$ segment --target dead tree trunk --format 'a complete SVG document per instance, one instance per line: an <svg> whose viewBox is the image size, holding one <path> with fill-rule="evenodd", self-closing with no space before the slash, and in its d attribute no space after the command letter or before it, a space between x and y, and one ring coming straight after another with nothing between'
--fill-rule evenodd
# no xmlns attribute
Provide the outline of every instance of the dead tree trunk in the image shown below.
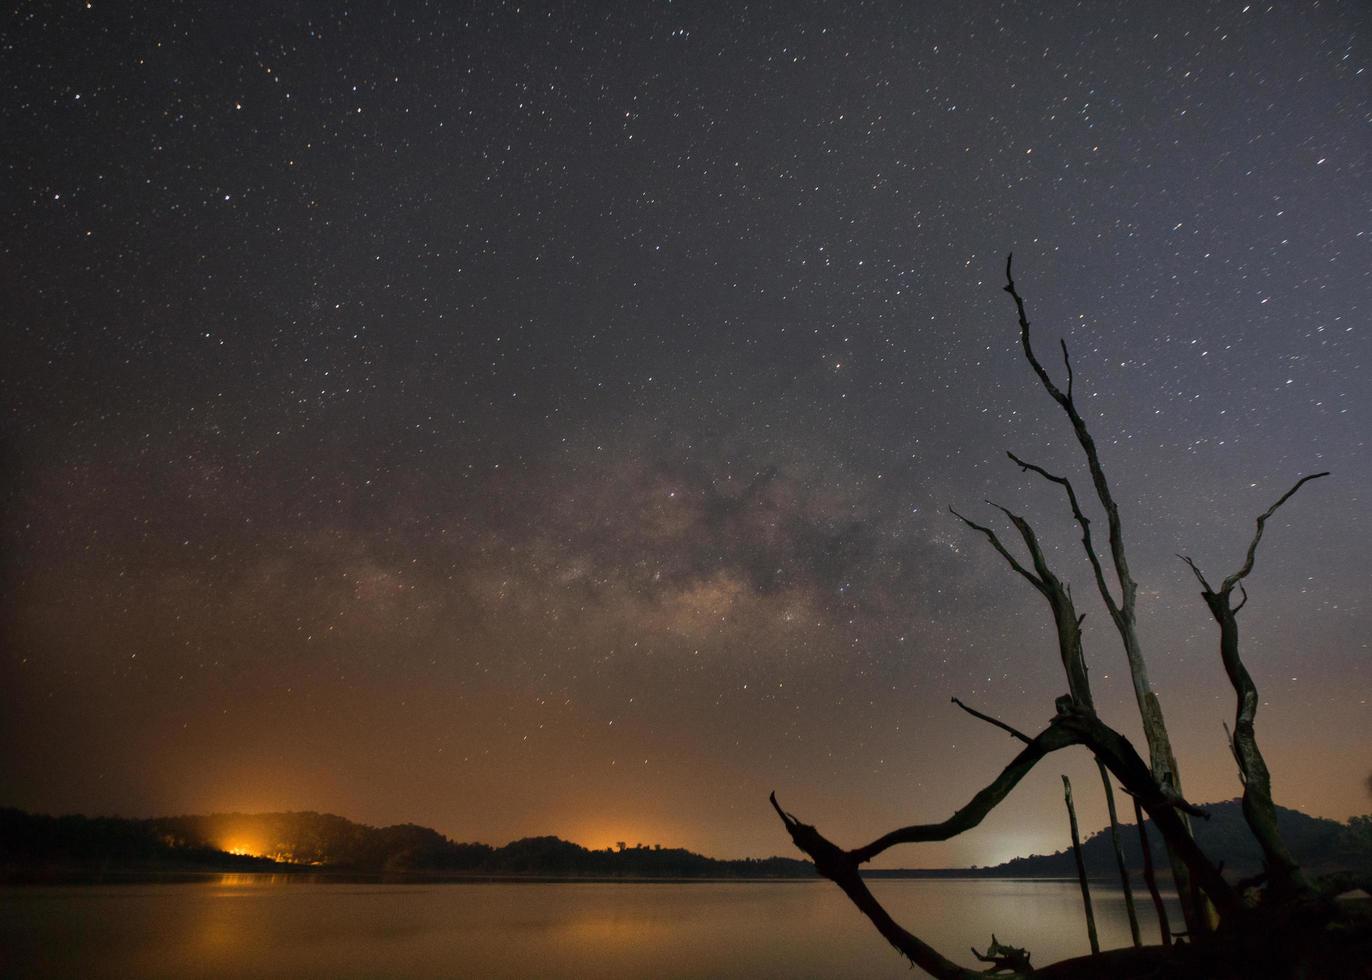
<svg viewBox="0 0 1372 980"><path fill-rule="evenodd" d="M1090 893L1088 879L1081 849L1081 844L1069 777L1063 773L1062 778L1065 802L1069 818L1070 835L1086 919L1088 936L1092 954L1097 954L1101 951Z"/></svg>
<svg viewBox="0 0 1372 980"><path fill-rule="evenodd" d="M1134 799L1134 809L1142 854L1144 879L1153 903L1159 927L1161 945L1170 947L1172 939L1165 905L1157 885L1150 842L1148 837L1144 814L1138 801Z"/></svg>
<svg viewBox="0 0 1372 980"><path fill-rule="evenodd" d="M1268 769L1257 743L1254 724L1259 702L1257 689L1239 654L1237 616L1248 600L1242 582L1253 569L1256 554L1267 520L1307 482L1329 475L1320 472L1302 478L1257 519L1255 532L1242 567L1224 579L1218 589L1213 589L1196 564L1189 558L1183 558L1202 586L1202 597L1220 628L1220 654L1226 673L1237 696L1234 728L1231 736L1233 753L1239 767L1243 790L1243 812L1247 823L1263 851L1269 894L1309 891L1310 886L1278 831ZM1242 597L1237 606L1232 603L1232 593L1237 586Z"/></svg>
<svg viewBox="0 0 1372 980"><path fill-rule="evenodd" d="M1132 944L1137 947L1142 945L1139 923L1129 873L1125 861L1119 829L1113 789L1105 766L1097 759L1097 765L1102 782L1108 811L1112 844L1130 928Z"/></svg>

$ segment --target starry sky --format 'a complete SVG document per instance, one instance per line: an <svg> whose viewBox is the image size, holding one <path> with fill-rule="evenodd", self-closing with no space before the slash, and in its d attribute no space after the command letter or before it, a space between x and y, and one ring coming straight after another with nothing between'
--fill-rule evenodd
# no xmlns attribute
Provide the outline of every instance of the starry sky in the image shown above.
<svg viewBox="0 0 1372 980"><path fill-rule="evenodd" d="M1233 709L1210 618L1178 551L1216 577L1238 568L1256 516L1304 472L1334 471L1289 502L1269 525L1242 619L1246 658L1264 697L1257 725L1279 802L1338 819L1370 810L1372 414L1372 14L1360 3L354 3L95 3L17 4L0 30L3 592L0 604L0 802L38 811L142 814L317 808L371 823L421 822L465 841L553 833L593 846L654 841L727 857L792 852L766 793L845 844L952 812L1014 755L1015 743L948 704L954 695L1027 731L1042 727L1065 688L1046 604L946 508L1004 528L988 498L1027 515L1076 591L1100 713L1142 745L1127 669L1058 492L1005 459L1006 449L1082 480L1070 428L1023 361L1003 271L1009 251L1050 371L1058 337L1071 345L1079 399L1117 491L1137 580L1144 647L1192 799L1225 800L1241 792L1221 726ZM1073 775L1084 826L1105 821L1098 780L1086 756L1054 755L974 834L890 855L897 866L985 863L1066 846L1059 772Z"/></svg>

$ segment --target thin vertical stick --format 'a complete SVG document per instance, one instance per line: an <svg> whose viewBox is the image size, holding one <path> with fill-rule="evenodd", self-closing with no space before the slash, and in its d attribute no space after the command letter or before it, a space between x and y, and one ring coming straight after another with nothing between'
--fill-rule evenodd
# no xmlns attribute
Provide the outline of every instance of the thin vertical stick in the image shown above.
<svg viewBox="0 0 1372 980"><path fill-rule="evenodd" d="M1151 851L1143 813L1137 798L1134 798L1134 809L1140 840L1143 863L1143 874L1155 909L1161 936L1161 943L1164 947L1172 945L1171 933L1165 906L1157 885Z"/></svg>
<svg viewBox="0 0 1372 980"><path fill-rule="evenodd" d="M1111 836L1128 918L1133 945L1137 947L1143 946L1129 874L1123 852L1113 790L1108 773L1103 763L1097 758L1097 764L1102 781L1109 815Z"/></svg>
<svg viewBox="0 0 1372 980"><path fill-rule="evenodd" d="M1085 866L1083 859L1070 782L1067 775L1063 773L1062 778L1069 821L1073 848L1086 917L1088 933L1092 954L1098 954L1100 949Z"/></svg>

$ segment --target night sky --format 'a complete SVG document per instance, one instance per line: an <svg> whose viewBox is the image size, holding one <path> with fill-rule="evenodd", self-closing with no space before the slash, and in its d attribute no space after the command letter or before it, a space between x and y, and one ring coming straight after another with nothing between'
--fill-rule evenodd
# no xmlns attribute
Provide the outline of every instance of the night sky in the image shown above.
<svg viewBox="0 0 1372 980"><path fill-rule="evenodd" d="M1020 355L1012 302L1001 290L1008 251L1050 370L1059 336L1071 345L1079 396L1120 502L1140 596L1141 634L1192 800L1231 799L1241 791L1221 724L1233 716L1214 626L1179 551L1217 578L1239 567L1256 517L1304 472L1334 472L1302 490L1268 526L1243 617L1244 654L1264 697L1257 724L1279 803L1342 819L1371 809L1372 563L1372 14L1363 3L1121 3L97 3L18 3L0 29L3 592L0 627L0 803L41 811L123 814L316 808L379 824L413 821L469 841L554 833L592 846L655 841L724 856L794 853L766 793L846 845L952 812L1013 756L1017 744L948 704L953 695L1028 731L1042 727L1065 688L1046 604L946 508L1003 528L987 497L1028 515L1077 589L1098 708L1143 748L1128 672L1058 491L1008 462L1005 449L1086 482L1069 426ZM1083 753L1053 755L976 833L891 854L893 865L987 863L1067 844L1059 772L1072 774L1086 828L1105 821L1095 767Z"/></svg>

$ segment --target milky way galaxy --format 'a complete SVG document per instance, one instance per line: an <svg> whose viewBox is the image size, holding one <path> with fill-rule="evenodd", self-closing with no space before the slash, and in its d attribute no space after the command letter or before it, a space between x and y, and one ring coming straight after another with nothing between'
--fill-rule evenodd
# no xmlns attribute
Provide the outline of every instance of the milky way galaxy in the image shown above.
<svg viewBox="0 0 1372 980"><path fill-rule="evenodd" d="M124 814L311 809L497 843L528 834L684 846L722 857L792 852L767 793L850 845L901 823L942 819L1010 760L1015 743L948 704L954 696L1028 731L1043 725L1065 688L1046 606L948 507L993 524L992 499L1030 518L1081 607L1097 707L1142 746L1128 670L1058 490L1012 465L1006 449L1085 482L1070 426L1025 364L1003 273L1009 251L1050 371L1060 337L1070 346L1078 396L1115 487L1140 594L1140 632L1192 800L1223 800L1241 792L1221 726L1234 711L1212 624L1179 551L1219 576L1239 566L1256 517L1302 474L1329 469L1271 521L1248 590L1243 649L1263 697L1257 725L1279 803L1339 819L1370 810L1369 570L1372 262L1372 18L1363 4L437 3L24 4L10 14L1 36L4 593L0 630L0 803L41 811ZM1093 785L1085 754L1053 757L972 835L887 855L898 866L982 863L1064 847L1059 772ZM1103 801L1080 792L1084 827L1104 823Z"/></svg>

